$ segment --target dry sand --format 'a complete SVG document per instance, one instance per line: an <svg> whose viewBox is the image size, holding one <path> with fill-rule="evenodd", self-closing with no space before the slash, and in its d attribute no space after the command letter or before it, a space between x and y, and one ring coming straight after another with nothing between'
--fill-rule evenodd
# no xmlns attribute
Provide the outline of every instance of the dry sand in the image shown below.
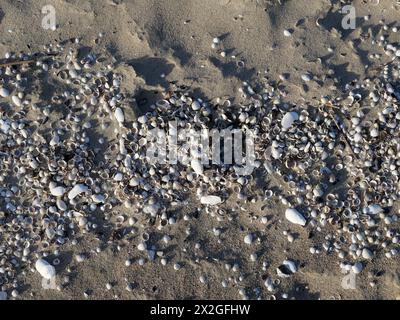
<svg viewBox="0 0 400 320"><path fill-rule="evenodd" d="M40 52L44 44L64 41L76 37L82 38L81 44L98 51L108 51L118 62L125 62L135 69L131 81L139 87L137 94L138 100L147 98L149 104L154 98L154 91L166 91L174 83L191 87L195 96L210 99L217 97L234 97L240 103L240 82L261 83L263 76L276 81L281 74L287 74L289 79L285 83L288 101L312 104L324 95L335 96L351 80L364 78L371 68L391 61L384 55L378 60L370 60L368 54L383 51L369 42L359 43L360 31L376 24L382 19L391 26L399 24L400 12L392 0L381 0L379 5L374 5L369 1L354 1L358 18L356 30L345 31L340 28L341 14L337 12L341 5L339 1L317 0L270 1L239 0L0 0L0 55L10 52ZM166 250L170 261L166 267L156 261L138 265L137 260L141 255L136 249L136 244L126 242L119 253L112 244L98 254L90 253L97 244L90 234L81 238L76 246L66 245L63 250L62 263L58 270L60 280L69 266L71 270L71 283L61 291L42 289L40 275L28 272L19 299L83 299L84 290L91 290L91 299L222 299L240 299L238 288L247 288L250 297L254 296L253 288L262 288L261 299L271 298L263 284L266 274L276 275L275 269L286 257L301 263L300 270L291 278L281 280L280 292L299 299L394 299L400 296L399 269L399 257L391 260L376 258L360 276L356 290L344 290L341 285L342 277L336 255L313 255L308 251L312 245L321 243L323 235L309 239L307 230L291 226L284 218L284 206L277 201L262 209L264 203L244 204L245 210L232 221L225 220L219 223L202 214L195 224L182 221L169 229L172 239ZM57 31L45 30L41 27L41 8L49 3L56 8ZM223 288L220 281L236 275L224 269L224 263L239 261L245 281ZM260 235L262 242L251 249L243 243L243 238L249 230ZM384 274L375 287L368 286L367 270L385 270ZM77 252L87 252L91 258L78 265L71 257ZM211 231L216 224L225 230L220 244ZM197 263L187 258L194 255L196 240L202 243ZM266 226L252 219L252 215L259 216L265 214L270 218ZM339 82L321 80L331 68ZM289 229L298 235L291 244L282 232ZM304 84L300 76L308 71L314 75L314 80ZM177 272L173 268L173 262L183 261L185 267ZM214 37L222 39L218 49L210 48ZM255 250L258 254L258 260L252 263L248 256ZM194 234L187 240L185 229L190 224ZM125 290L127 281L135 284L132 293ZM206 273L209 282L201 284L198 277ZM283 29L293 29L292 37L284 37ZM400 32L392 35L392 42L400 42ZM105 290L106 282L116 282L112 290ZM133 264L128 268L123 263L128 257L133 259ZM190 213L196 208L190 202L184 210ZM268 261L267 271L262 270L262 261ZM368 22L361 18L368 14L372 16ZM244 61L244 67L238 67L236 61ZM221 50L227 53L225 58L220 55ZM315 23L319 17L321 26ZM99 32L105 33L100 39Z"/></svg>

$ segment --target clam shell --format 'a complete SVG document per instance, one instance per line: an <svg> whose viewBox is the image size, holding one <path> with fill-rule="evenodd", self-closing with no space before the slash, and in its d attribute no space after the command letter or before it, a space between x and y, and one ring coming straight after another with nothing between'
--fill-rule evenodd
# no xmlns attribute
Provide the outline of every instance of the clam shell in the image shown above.
<svg viewBox="0 0 400 320"><path fill-rule="evenodd" d="M286 219L292 223L302 225L300 226L305 226L306 222L306 220L300 212L295 209L291 208L287 208L289 209L286 209L285 214Z"/></svg>
<svg viewBox="0 0 400 320"><path fill-rule="evenodd" d="M116 108L114 114L116 119L119 123L123 123L125 119L124 114L121 108L117 107L119 108Z"/></svg>
<svg viewBox="0 0 400 320"><path fill-rule="evenodd" d="M56 273L55 268L46 261L44 259L40 259L36 261L35 266L36 269L43 278L47 279L51 279L55 277Z"/></svg>
<svg viewBox="0 0 400 320"><path fill-rule="evenodd" d="M61 186L56 186L58 187L50 187L50 192L53 196L57 197L61 197L65 194L66 190L65 188Z"/></svg>
<svg viewBox="0 0 400 320"><path fill-rule="evenodd" d="M282 129L285 130L289 129L295 121L299 120L299 116L297 112L289 112L285 114L281 121Z"/></svg>
<svg viewBox="0 0 400 320"><path fill-rule="evenodd" d="M217 205L221 203L222 203L222 199L220 197L211 195L207 195L209 196L202 196L200 201L201 201L202 204L209 205Z"/></svg>
<svg viewBox="0 0 400 320"><path fill-rule="evenodd" d="M0 96L4 98L8 97L10 94L9 90L3 87L1 87L0 90Z"/></svg>
<svg viewBox="0 0 400 320"><path fill-rule="evenodd" d="M81 184L77 184L69 191L68 195L68 199L71 200L75 198L77 196L82 193L90 191L89 190L89 188L85 185Z"/></svg>

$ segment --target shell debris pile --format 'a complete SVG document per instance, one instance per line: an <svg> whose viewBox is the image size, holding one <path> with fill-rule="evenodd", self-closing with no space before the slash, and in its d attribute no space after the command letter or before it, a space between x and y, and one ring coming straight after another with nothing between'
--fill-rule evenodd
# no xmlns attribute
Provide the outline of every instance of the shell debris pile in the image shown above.
<svg viewBox="0 0 400 320"><path fill-rule="evenodd" d="M46 46L46 55L37 57L37 62L16 67L9 66L1 69L0 84L0 298L17 297L22 273L35 269L46 279L56 277L64 246L76 243L78 237L91 233L103 241L108 241L102 231L110 227L113 231L109 238L116 243L127 237L132 247L143 254L138 263L142 265L149 261L173 266L174 272L182 272L186 265L176 257L165 257L157 244L153 243L152 231L166 232L162 238L165 244L169 244L168 228L177 228L193 217L188 215L182 216L176 208L187 206L189 200L199 206L194 212L210 215L215 223L212 234L222 242L225 230L219 227L218 221L233 219L235 211L232 202L241 205L281 201L281 208L272 213L282 224L299 232L322 233L324 241L309 249L312 254L328 253L337 255L341 269L360 274L377 255L397 260L399 252L399 216L395 204L400 194L399 180L400 120L400 62L392 49L393 61L382 68L380 76L347 85L346 96L333 98L323 97L318 105L291 105L283 101L282 92L272 84L266 83L261 91L256 93L247 82L240 90L244 104L235 104L225 99L206 101L194 98L185 87L176 87L144 112L138 108L133 93L124 92L121 88L123 77L113 71L115 67L93 53L81 57L76 47ZM197 159L187 159L176 164L155 163L146 155L149 149L156 148L160 154L168 151L148 138L148 132L156 128L167 129L170 121L175 121L176 127L168 130L234 129L254 131L256 160L254 171L246 176L238 176L234 165L202 164ZM245 298L261 298L273 292L288 297L280 288L281 284L300 273L302 266L288 257L281 266L270 266L264 261L260 270L269 270L266 279L259 276L260 288L253 290L245 286L245 275L240 272L237 278L219 279L225 288L239 282L239 296ZM260 225L239 235L249 249L271 245L263 242L260 233L269 234L264 227L270 220L261 212ZM48 100L42 100L35 92L48 78L61 84ZM226 263L225 269L234 273L241 271L240 262ZM252 252L248 258L251 263L261 262L259 252ZM80 252L74 260L83 263L90 257ZM202 274L198 278L202 284L210 283L212 278ZM8 56L10 60L33 58L22 54ZM375 110L377 117L367 116L366 109ZM260 179L272 187L256 187ZM292 243L298 241L293 235L285 233ZM132 108L138 113L137 119L130 116ZM129 258L124 264L130 268L133 263ZM199 251L202 247L199 241L194 248ZM59 257L51 261L47 258L51 255ZM185 232L189 236L192 230L188 227ZM107 284L107 289L114 290L114 286ZM302 80L310 81L309 74Z"/></svg>

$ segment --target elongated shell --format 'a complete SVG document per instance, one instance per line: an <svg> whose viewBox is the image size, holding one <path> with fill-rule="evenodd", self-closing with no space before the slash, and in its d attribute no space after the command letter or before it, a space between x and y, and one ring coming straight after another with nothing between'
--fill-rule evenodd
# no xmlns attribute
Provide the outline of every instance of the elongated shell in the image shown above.
<svg viewBox="0 0 400 320"><path fill-rule="evenodd" d="M199 175L202 175L203 173L203 167L199 159L192 159L191 162L191 166L195 173Z"/></svg>
<svg viewBox="0 0 400 320"><path fill-rule="evenodd" d="M17 96L12 96L12 101L15 105L19 107L22 106L22 102L20 98Z"/></svg>
<svg viewBox="0 0 400 320"><path fill-rule="evenodd" d="M302 225L300 226L305 226L306 222L306 220L300 212L295 209L291 208L289 208L285 211L285 215L286 219L292 223Z"/></svg>
<svg viewBox="0 0 400 320"><path fill-rule="evenodd" d="M217 205L221 203L222 201L221 197L210 195L207 196L202 196L201 199L201 203L207 205Z"/></svg>
<svg viewBox="0 0 400 320"><path fill-rule="evenodd" d="M69 200L71 200L75 198L77 196L82 193L90 191L88 190L90 189L86 186L82 184L77 184L69 191L68 196Z"/></svg>
<svg viewBox="0 0 400 320"><path fill-rule="evenodd" d="M40 259L36 261L35 266L36 269L43 278L48 279L52 279L56 274L55 268L46 261L44 259Z"/></svg>
<svg viewBox="0 0 400 320"><path fill-rule="evenodd" d="M116 108L114 114L116 119L119 123L123 123L125 119L124 114L121 108L117 107L119 108Z"/></svg>

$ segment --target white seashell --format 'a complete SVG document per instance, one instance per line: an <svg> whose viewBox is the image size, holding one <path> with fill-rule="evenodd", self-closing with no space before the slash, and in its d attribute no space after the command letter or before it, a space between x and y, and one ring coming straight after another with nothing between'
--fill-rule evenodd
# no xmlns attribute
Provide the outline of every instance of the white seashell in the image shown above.
<svg viewBox="0 0 400 320"><path fill-rule="evenodd" d="M312 78L311 75L307 74L303 74L301 77L303 81L307 82L311 81Z"/></svg>
<svg viewBox="0 0 400 320"><path fill-rule="evenodd" d="M217 205L221 203L222 203L222 199L220 197L211 195L207 195L209 196L202 196L200 201L201 201L202 204L209 205Z"/></svg>
<svg viewBox="0 0 400 320"><path fill-rule="evenodd" d="M64 211L68 210L67 209L67 206L65 202L63 200L59 199L57 199L56 204L59 210Z"/></svg>
<svg viewBox="0 0 400 320"><path fill-rule="evenodd" d="M373 253L368 248L364 248L362 251L362 257L365 259L369 260L373 258Z"/></svg>
<svg viewBox="0 0 400 320"><path fill-rule="evenodd" d="M150 214L150 215L154 217L155 216L156 216L160 208L159 204L155 203L156 204L151 204L144 207L143 209L144 213Z"/></svg>
<svg viewBox="0 0 400 320"><path fill-rule="evenodd" d="M20 107L22 106L22 102L20 98L17 96L12 96L12 101L16 106Z"/></svg>
<svg viewBox="0 0 400 320"><path fill-rule="evenodd" d="M375 215L381 213L383 210L381 206L377 204L374 204L367 207L367 213L373 215Z"/></svg>
<svg viewBox="0 0 400 320"><path fill-rule="evenodd" d="M9 123L1 119L0 120L0 129L3 133L7 134L11 127Z"/></svg>
<svg viewBox="0 0 400 320"><path fill-rule="evenodd" d="M297 112L289 112L285 114L281 121L282 129L285 130L289 129L292 125L293 123L299 119L299 116Z"/></svg>
<svg viewBox="0 0 400 320"><path fill-rule="evenodd" d="M193 101L192 105L191 106L194 111L196 111L200 109L201 107L200 103L197 101Z"/></svg>
<svg viewBox="0 0 400 320"><path fill-rule="evenodd" d="M252 244L253 240L253 235L251 234L249 234L244 237L244 242L249 245Z"/></svg>
<svg viewBox="0 0 400 320"><path fill-rule="evenodd" d="M203 174L203 167L199 159L192 159L191 162L191 166L193 170L194 170L196 174L201 175Z"/></svg>
<svg viewBox="0 0 400 320"><path fill-rule="evenodd" d="M140 242L142 243L139 243L137 247L139 251L143 251L147 249L147 246L145 242Z"/></svg>
<svg viewBox="0 0 400 320"><path fill-rule="evenodd" d="M123 123L125 119L124 114L121 108L117 107L119 108L116 108L114 114L116 119L119 123Z"/></svg>
<svg viewBox="0 0 400 320"><path fill-rule="evenodd" d="M290 260L284 260L281 266L278 267L277 270L276 270L279 277L289 277L293 274L297 272L297 268L296 263Z"/></svg>
<svg viewBox="0 0 400 320"><path fill-rule="evenodd" d="M290 37L292 34L292 32L290 30L286 29L283 31L284 36L286 37Z"/></svg>
<svg viewBox="0 0 400 320"><path fill-rule="evenodd" d="M54 266L50 265L48 262L43 259L40 259L36 261L35 266L36 269L43 278L47 279L51 279L55 277L56 273Z"/></svg>
<svg viewBox="0 0 400 320"><path fill-rule="evenodd" d="M65 194L66 190L64 187L60 186L53 186L51 183L49 186L50 192L53 196L60 197L61 197Z"/></svg>
<svg viewBox="0 0 400 320"><path fill-rule="evenodd" d="M292 208L288 208L285 212L285 216L287 220L295 224L298 224L302 226L305 226L306 222L306 220L301 213L297 211L298 210Z"/></svg>
<svg viewBox="0 0 400 320"><path fill-rule="evenodd" d="M351 268L351 269L354 274L358 274L362 272L361 271L363 270L363 264L360 262L356 262Z"/></svg>
<svg viewBox="0 0 400 320"><path fill-rule="evenodd" d="M3 87L1 87L0 90L0 96L4 98L8 97L10 94L9 90Z"/></svg>
<svg viewBox="0 0 400 320"><path fill-rule="evenodd" d="M68 199L71 200L75 198L77 196L82 193L90 191L89 190L89 188L85 185L81 184L77 184L69 191L68 195Z"/></svg>
<svg viewBox="0 0 400 320"><path fill-rule="evenodd" d="M96 195L92 195L92 197L91 197L93 201L93 202L98 203L104 203L105 199L105 196L100 194L94 194Z"/></svg>
<svg viewBox="0 0 400 320"><path fill-rule="evenodd" d="M379 135L379 130L375 128L373 128L370 132L371 137L378 137Z"/></svg>

